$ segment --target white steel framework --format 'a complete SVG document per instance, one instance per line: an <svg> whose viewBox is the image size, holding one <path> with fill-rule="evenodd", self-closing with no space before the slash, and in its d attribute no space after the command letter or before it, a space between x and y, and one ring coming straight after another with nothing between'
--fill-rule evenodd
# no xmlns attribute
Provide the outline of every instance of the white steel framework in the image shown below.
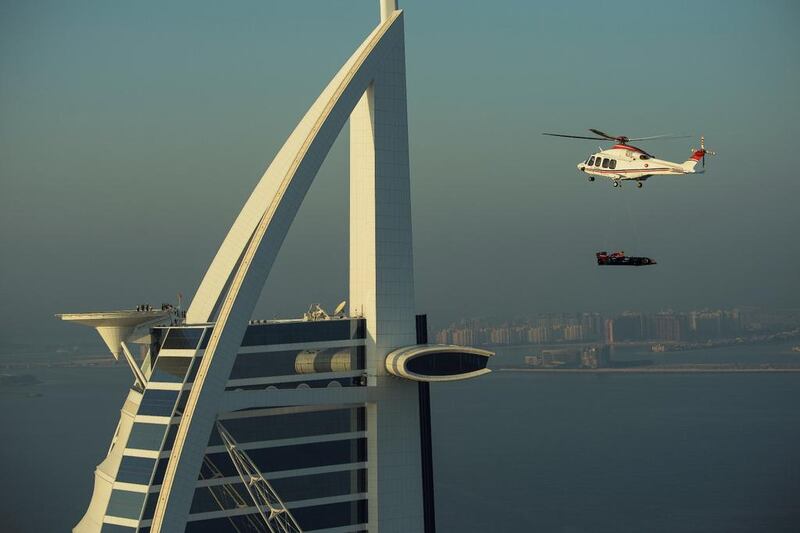
<svg viewBox="0 0 800 533"><path fill-rule="evenodd" d="M270 533L302 533L301 529L294 518L272 486L249 456L237 446L236 442L230 434L218 420L216 427L240 478Z"/></svg>

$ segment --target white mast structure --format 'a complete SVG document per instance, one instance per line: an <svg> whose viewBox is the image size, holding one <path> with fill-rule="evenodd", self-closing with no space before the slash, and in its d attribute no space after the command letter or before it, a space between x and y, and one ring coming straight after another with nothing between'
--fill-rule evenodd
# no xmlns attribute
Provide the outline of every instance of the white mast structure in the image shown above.
<svg viewBox="0 0 800 533"><path fill-rule="evenodd" d="M346 121L350 119L350 305L353 312L367 319L366 367L368 384L380 391L368 408L369 453L371 470L369 507L370 523L405 524L408 531L422 530L422 498L416 384L388 378L383 359L394 348L416 344L403 19L395 0L380 0L381 21L330 82L280 150L251 195L220 248L187 311L186 323L216 323L180 422L151 526L151 533L162 533L180 530L185 522L193 490L194 473L198 470L228 376L262 288L290 226L324 158Z"/></svg>

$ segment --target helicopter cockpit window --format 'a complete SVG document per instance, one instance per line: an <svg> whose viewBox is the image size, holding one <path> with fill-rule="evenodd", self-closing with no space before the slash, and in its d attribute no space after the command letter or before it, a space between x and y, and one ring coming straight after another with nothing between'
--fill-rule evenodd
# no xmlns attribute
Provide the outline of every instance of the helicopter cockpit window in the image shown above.
<svg viewBox="0 0 800 533"><path fill-rule="evenodd" d="M602 168L608 168L609 164L609 160L605 158L604 158L602 162Z"/></svg>
<svg viewBox="0 0 800 533"><path fill-rule="evenodd" d="M593 166L594 164L594 160L595 160L594 156L591 156L588 160L588 166Z"/></svg>
<svg viewBox="0 0 800 533"><path fill-rule="evenodd" d="M596 157L595 162L595 166L597 166L599 167L601 163L601 159L600 157Z"/></svg>
<svg viewBox="0 0 800 533"><path fill-rule="evenodd" d="M616 160L611 159L609 162L609 168L611 169L615 169L616 165Z"/></svg>

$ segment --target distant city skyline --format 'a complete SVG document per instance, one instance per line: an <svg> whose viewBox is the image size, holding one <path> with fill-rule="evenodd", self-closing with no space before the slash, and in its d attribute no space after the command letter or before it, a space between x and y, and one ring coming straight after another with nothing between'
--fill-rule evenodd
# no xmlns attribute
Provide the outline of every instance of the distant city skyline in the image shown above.
<svg viewBox="0 0 800 533"><path fill-rule="evenodd" d="M648 25L632 25L628 16L612 16L598 24L596 2L532 3L513 0L488 9L485 2L436 3L405 0L407 10L410 150L417 312L427 313L432 324L446 324L463 316L511 315L547 311L753 306L790 307L800 301L799 180L793 175L794 140L800 136L799 6L795 3L714 2L647 5ZM269 3L248 1L225 7L213 2L65 3L39 0L0 5L0 295L0 335L8 342L33 342L43 337L91 343L91 332L72 330L52 316L80 301L84 311L176 303L177 292L191 302L204 270L261 173L326 80L373 25L378 14L373 1ZM347 295L346 213L347 135L340 136L301 209L266 286L254 317L300 316L311 302L332 308ZM590 127L626 135L701 134L718 153L703 175L652 180L642 191L587 182L574 166L599 144L541 137L541 131L581 132ZM646 269L607 270L596 266L594 252L605 249L652 257L659 263ZM697 138L642 144L656 155L681 161ZM615 4L617 13L642 11L640 2ZM670 76L631 76L654 68Z"/></svg>
<svg viewBox="0 0 800 533"><path fill-rule="evenodd" d="M651 313L631 310L620 313L607 314L595 312L555 313L540 313L535 316L500 319L465 319L434 331L435 342L447 344L510 345L596 342L610 344L625 342L699 342L722 339L747 338L762 338L766 341L772 335L800 337L800 309L781 311L757 309L711 309L706 308L681 312L667 310Z"/></svg>

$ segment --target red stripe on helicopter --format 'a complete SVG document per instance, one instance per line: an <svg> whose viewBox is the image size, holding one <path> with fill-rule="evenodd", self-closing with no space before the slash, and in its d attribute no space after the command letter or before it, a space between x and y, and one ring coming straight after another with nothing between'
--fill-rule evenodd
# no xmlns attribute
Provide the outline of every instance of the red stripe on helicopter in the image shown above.
<svg viewBox="0 0 800 533"><path fill-rule="evenodd" d="M668 171L683 172L679 169L663 168L632 169L601 169L586 167L584 172L590 173L617 173L634 172L638 172L651 173L655 171Z"/></svg>
<svg viewBox="0 0 800 533"><path fill-rule="evenodd" d="M647 155L651 155L641 149L637 148L633 146L622 144L617 144L611 147L611 149L622 149L641 153Z"/></svg>

